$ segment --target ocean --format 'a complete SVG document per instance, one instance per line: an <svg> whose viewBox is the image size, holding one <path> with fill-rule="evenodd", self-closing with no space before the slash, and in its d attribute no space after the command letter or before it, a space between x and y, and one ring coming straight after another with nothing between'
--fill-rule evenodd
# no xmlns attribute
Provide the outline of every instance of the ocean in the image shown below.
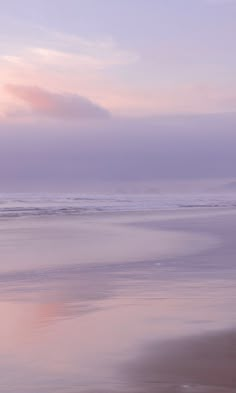
<svg viewBox="0 0 236 393"><path fill-rule="evenodd" d="M236 194L222 193L224 194L209 194L205 193L199 194L128 194L61 194L49 194L45 193L27 194L0 194L0 217L6 218L15 217L38 216L69 215L80 215L94 213L104 213L108 212L112 213L121 212L141 212L195 208L232 208L236 207Z"/></svg>

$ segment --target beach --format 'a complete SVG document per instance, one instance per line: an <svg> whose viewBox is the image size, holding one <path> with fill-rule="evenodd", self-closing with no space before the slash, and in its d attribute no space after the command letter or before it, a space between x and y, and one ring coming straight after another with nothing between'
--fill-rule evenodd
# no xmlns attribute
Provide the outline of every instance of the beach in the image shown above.
<svg viewBox="0 0 236 393"><path fill-rule="evenodd" d="M80 393L120 392L151 393L231 393L235 391L236 330L235 287L236 270L235 255L236 211L232 208L185 208L177 210L166 210L142 212L111 212L69 216L35 216L1 218L0 250L2 263L0 270L1 317L0 336L0 391L16 393Z"/></svg>
<svg viewBox="0 0 236 393"><path fill-rule="evenodd" d="M235 74L236 0L8 0L1 2L0 25L0 393L236 393L236 81Z"/></svg>

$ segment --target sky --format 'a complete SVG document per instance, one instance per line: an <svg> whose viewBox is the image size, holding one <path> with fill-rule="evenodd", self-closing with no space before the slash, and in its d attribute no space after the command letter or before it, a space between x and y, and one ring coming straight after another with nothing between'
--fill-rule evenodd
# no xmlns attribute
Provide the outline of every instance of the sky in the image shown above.
<svg viewBox="0 0 236 393"><path fill-rule="evenodd" d="M210 181L216 179L231 182L235 175L234 170L236 162L233 149L236 141L236 80L235 76L236 60L235 42L236 32L236 0L40 0L9 0L1 3L0 32L0 191L54 190L67 191L81 190L92 184L94 189L102 184L144 184L170 182Z"/></svg>

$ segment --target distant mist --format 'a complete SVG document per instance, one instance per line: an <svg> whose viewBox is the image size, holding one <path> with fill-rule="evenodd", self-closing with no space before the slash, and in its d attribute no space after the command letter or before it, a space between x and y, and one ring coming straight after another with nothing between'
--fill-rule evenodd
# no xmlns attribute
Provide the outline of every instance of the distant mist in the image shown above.
<svg viewBox="0 0 236 393"><path fill-rule="evenodd" d="M0 123L0 191L26 191L37 190L48 191L52 190L69 191L79 190L89 185L94 185L94 189L102 184L154 183L163 182L183 182L213 179L236 179L236 114L221 115L164 117L140 119L129 119L115 118L81 123L77 125L74 123L68 124L61 122L45 122L41 127L36 124L17 125Z"/></svg>

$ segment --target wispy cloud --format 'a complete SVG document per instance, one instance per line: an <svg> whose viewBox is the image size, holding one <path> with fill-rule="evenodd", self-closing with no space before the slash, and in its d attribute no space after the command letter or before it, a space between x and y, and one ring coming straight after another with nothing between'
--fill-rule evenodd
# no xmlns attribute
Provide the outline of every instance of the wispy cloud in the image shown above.
<svg viewBox="0 0 236 393"><path fill-rule="evenodd" d="M53 118L78 119L105 118L109 116L109 112L105 109L86 98L78 95L53 93L44 89L34 86L25 86L10 84L5 86L6 91L18 99L22 100L23 102L33 110L33 113Z"/></svg>
<svg viewBox="0 0 236 393"><path fill-rule="evenodd" d="M33 92L39 96L47 86L47 104L49 99L57 103L56 107L63 113L66 104L68 116L75 118L80 111L72 109L78 105L78 100L84 97L89 97L90 103L101 109L105 108L114 114L125 116L141 116L176 113L210 113L235 111L236 106L235 95L236 89L235 84L209 78L195 77L189 81L189 77L181 79L184 67L182 63L186 61L186 50L170 47L164 44L164 50L159 49L159 56L155 70L149 63L146 68L145 59L138 56L134 51L121 48L110 38L91 40L75 35L50 31L40 28L27 37L0 42L0 115L8 112L8 118L18 118L22 110L22 103L40 115L59 116L59 110L50 111L34 106L36 101L29 100L29 90L27 100L19 97L19 93L13 92L9 95L5 94L3 86L7 84L19 86L38 86L42 89ZM188 67L187 77L192 68L194 76L197 71L192 67L191 62L185 66ZM179 75L180 82L172 79L172 74ZM175 63L176 59L180 59L177 68L170 66ZM151 60L155 62L155 50ZM205 66L210 73L211 67Z"/></svg>
<svg viewBox="0 0 236 393"><path fill-rule="evenodd" d="M126 65L138 61L138 55L133 51L120 48L113 39L109 37L104 39L90 40L77 36L56 32L50 31L40 28L37 34L40 34L40 39L35 40L26 37L24 42L15 38L13 42L8 38L8 43L0 42L0 49L1 59L10 63L14 63L47 64L68 65L72 64L76 67L83 66L99 69L104 69L108 67Z"/></svg>
<svg viewBox="0 0 236 393"><path fill-rule="evenodd" d="M22 41L22 37L13 39L9 38L7 45L4 40L0 44L0 112L3 114L7 112L13 114L21 112L21 106L16 99L16 93L10 96L6 96L3 86L7 84L33 86L38 86L38 81L40 81L40 86L47 86L48 91L62 91L69 96L73 95L85 97L89 97L92 102L97 102L99 106L108 108L113 112L120 101L119 95L125 96L124 91L120 92L121 88L117 79L117 74L119 79L119 70L128 67L138 61L138 56L133 51L121 48L115 42L112 38L89 40L79 36L50 31L40 28L39 31L34 31ZM125 86L125 91L129 88Z"/></svg>

